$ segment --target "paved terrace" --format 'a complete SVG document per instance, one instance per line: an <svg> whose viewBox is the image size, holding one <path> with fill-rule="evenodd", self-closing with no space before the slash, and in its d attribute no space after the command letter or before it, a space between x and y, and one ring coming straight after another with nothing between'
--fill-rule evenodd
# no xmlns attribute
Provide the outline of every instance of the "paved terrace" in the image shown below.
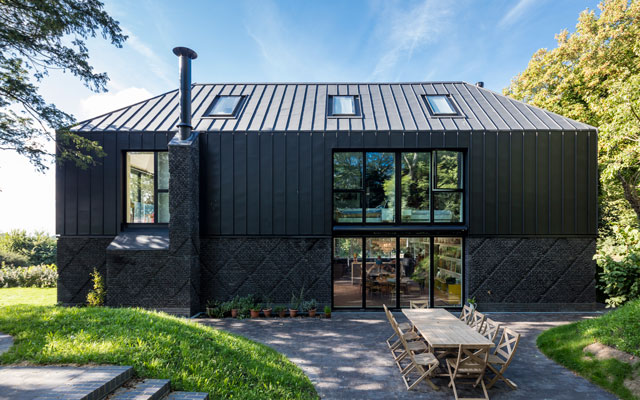
<svg viewBox="0 0 640 400"><path fill-rule="evenodd" d="M418 390L407 391L396 366L384 341L393 331L382 312L355 313L347 312L333 313L332 319L291 318L249 319L244 320L226 319L210 319L200 320L204 324L235 333L265 344L286 355L308 375L323 399L453 399L453 391L446 387L448 381L439 378L432 381L442 387L440 391L433 391L425 384L420 384ZM539 333L551 327L599 315L592 313L488 313L491 318L509 326L523 335L513 362L505 375L518 384L519 390L512 391L502 382L497 383L489 392L491 400L504 399L615 399L616 397L550 360L537 350L535 340ZM395 313L398 322L405 322L406 318L400 313Z"/></svg>

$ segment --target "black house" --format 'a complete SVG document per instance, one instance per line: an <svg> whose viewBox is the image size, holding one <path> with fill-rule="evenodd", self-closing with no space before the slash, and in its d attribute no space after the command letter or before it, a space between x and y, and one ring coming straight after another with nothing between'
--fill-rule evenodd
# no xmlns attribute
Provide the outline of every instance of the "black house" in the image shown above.
<svg viewBox="0 0 640 400"><path fill-rule="evenodd" d="M520 102L466 82L190 84L190 60L196 53L181 48L182 88L77 124L74 131L100 143L107 154L96 167L82 170L69 163L57 166L56 183L59 284L58 300L65 304L82 304L91 285L90 273L95 266L106 277L109 306L141 306L190 315L201 310L209 299L225 300L237 294L259 294L283 305L304 286L307 296L336 308L408 307L411 302L454 308L472 296L486 309L580 309L595 303L595 239L597 232L597 131L593 127Z"/></svg>

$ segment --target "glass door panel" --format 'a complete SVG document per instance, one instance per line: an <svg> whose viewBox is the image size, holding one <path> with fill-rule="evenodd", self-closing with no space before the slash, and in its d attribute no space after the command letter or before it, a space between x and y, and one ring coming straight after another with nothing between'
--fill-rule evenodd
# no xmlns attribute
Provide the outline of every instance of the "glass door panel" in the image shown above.
<svg viewBox="0 0 640 400"><path fill-rule="evenodd" d="M460 306L462 301L461 291L462 287L462 239L453 237L436 237L434 240L434 265L435 269L434 284L434 306Z"/></svg>
<svg viewBox="0 0 640 400"><path fill-rule="evenodd" d="M362 308L362 264L363 260L362 255L363 244L361 238L334 238L333 271L333 289L334 307L349 307Z"/></svg>
<svg viewBox="0 0 640 400"><path fill-rule="evenodd" d="M396 307L396 238L366 238L366 273L365 277L366 303L366 307L380 307L384 304L390 307Z"/></svg>
<svg viewBox="0 0 640 400"><path fill-rule="evenodd" d="M429 307L429 295L430 273L431 269L430 262L430 237L420 238L413 237L411 238L400 238L400 256L399 260L400 266L400 278L398 287L400 291L400 306L408 308L413 303L419 307Z"/></svg>

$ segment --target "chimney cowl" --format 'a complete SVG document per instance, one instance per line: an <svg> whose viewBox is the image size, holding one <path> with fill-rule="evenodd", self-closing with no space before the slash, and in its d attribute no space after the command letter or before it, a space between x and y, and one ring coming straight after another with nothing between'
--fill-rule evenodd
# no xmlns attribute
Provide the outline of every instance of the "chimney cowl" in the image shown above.
<svg viewBox="0 0 640 400"><path fill-rule="evenodd" d="M177 126L179 130L179 135L181 140L185 140L190 137L193 128L191 125L191 60L196 59L197 57L197 53L189 48L183 47L176 47L172 50L174 54L179 57L179 66L180 84L179 88L180 100L180 120Z"/></svg>
<svg viewBox="0 0 640 400"><path fill-rule="evenodd" d="M484 83L483 81L479 81L474 84L478 87L484 88L482 87L484 87Z"/></svg>

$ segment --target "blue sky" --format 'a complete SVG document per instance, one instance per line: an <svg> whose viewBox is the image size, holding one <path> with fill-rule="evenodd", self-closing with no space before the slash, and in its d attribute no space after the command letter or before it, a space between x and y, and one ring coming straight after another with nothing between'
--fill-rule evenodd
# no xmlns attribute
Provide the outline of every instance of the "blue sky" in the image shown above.
<svg viewBox="0 0 640 400"><path fill-rule="evenodd" d="M183 1L117 0L106 2L105 7L130 37L121 50L100 39L89 40L90 60L97 71L107 72L111 79L108 93L96 94L83 87L74 77L55 72L41 86L44 97L81 120L124 106L162 92L174 89L177 85L177 59L170 50L179 45L195 49L199 56L193 63L193 82L388 81L435 81L442 80L485 81L485 87L499 92L525 67L535 50L555 47L555 34L565 29L573 31L580 11L588 8L597 10L597 1L516 0L476 1L469 0L359 1ZM18 228L54 231L54 173L38 174L22 158L0 151L0 231Z"/></svg>

